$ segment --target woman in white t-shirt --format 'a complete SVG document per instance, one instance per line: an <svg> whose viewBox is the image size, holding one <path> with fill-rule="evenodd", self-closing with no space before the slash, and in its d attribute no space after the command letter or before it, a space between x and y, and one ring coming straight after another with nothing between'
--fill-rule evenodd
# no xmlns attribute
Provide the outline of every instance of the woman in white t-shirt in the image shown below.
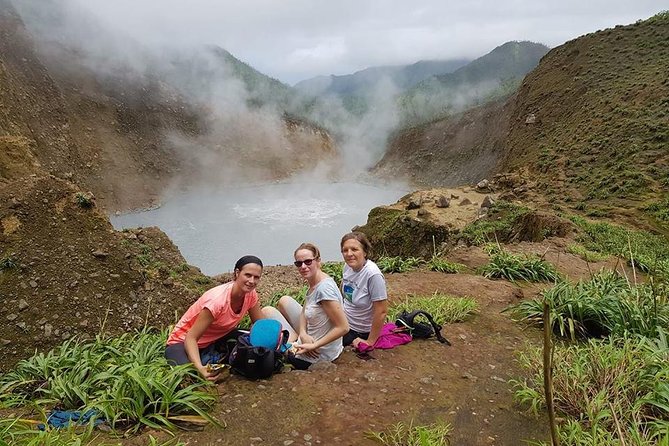
<svg viewBox="0 0 669 446"><path fill-rule="evenodd" d="M343 337L343 344L357 346L361 341L373 346L379 336L386 319L388 309L386 284L383 274L375 263L367 258L371 250L371 244L363 232L351 232L342 237L340 245L342 255L345 263L342 280L342 292L344 300L344 309L350 328L349 332Z"/></svg>
<svg viewBox="0 0 669 446"><path fill-rule="evenodd" d="M279 320L284 328L290 332L289 341L295 346L295 355L288 355L288 361L299 369L307 369L312 363L324 361L334 361L343 351L342 336L348 332L349 328L342 306L342 296L334 280L321 270L320 250L314 245L309 243L303 243L294 252L294 263L302 277L306 280L309 287L303 307L292 296L283 296L278 303L278 308L266 307L262 310L265 317Z"/></svg>

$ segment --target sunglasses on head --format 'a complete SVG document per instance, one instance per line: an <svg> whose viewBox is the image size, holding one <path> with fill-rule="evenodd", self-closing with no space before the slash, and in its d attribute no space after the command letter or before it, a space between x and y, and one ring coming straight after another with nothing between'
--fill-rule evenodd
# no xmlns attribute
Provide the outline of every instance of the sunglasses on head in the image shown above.
<svg viewBox="0 0 669 446"><path fill-rule="evenodd" d="M305 266L310 266L315 259L313 257L312 259L308 259L301 261L294 261L294 265L299 268L300 266L301 268L302 264L307 265Z"/></svg>

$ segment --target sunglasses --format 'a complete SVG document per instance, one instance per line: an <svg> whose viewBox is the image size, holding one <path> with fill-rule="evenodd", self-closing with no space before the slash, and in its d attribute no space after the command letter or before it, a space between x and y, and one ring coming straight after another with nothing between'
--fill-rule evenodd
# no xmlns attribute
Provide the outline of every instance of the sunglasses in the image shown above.
<svg viewBox="0 0 669 446"><path fill-rule="evenodd" d="M313 259L308 259L301 261L294 261L294 265L299 268L300 267L301 267L303 263L304 265L309 266L312 264L315 259L311 258Z"/></svg>

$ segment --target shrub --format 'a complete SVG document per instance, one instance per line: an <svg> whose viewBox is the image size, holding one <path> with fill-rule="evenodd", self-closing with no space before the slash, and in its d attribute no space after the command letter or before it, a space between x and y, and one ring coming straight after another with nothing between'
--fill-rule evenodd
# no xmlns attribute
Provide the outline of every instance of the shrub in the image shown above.
<svg viewBox="0 0 669 446"><path fill-rule="evenodd" d="M611 334L620 335L631 333L649 336L654 336L658 326L669 329L669 304L666 296L657 295L651 286L646 285L635 287L630 285L624 278L613 272L607 271L595 275L592 279L574 284L565 281L557 283L556 286L542 292L543 298L550 304L552 330L561 336L573 339L577 338L607 336ZM543 326L543 299L534 299L517 304L508 308L514 318L538 326Z"/></svg>
<svg viewBox="0 0 669 446"><path fill-rule="evenodd" d="M18 264L16 260L10 255L3 257L0 261L0 271L8 270L18 268Z"/></svg>
<svg viewBox="0 0 669 446"><path fill-rule="evenodd" d="M540 258L533 256L527 256L523 257L509 253L499 248L496 252L493 253L489 263L480 268L481 274L488 278L501 278L513 281L518 280L522 280L530 282L551 281L556 281L560 278L554 266Z"/></svg>
<svg viewBox="0 0 669 446"><path fill-rule="evenodd" d="M75 197L76 203L77 203L79 207L86 209L92 208L94 205L94 198L92 194L88 193L78 192Z"/></svg>
<svg viewBox="0 0 669 446"><path fill-rule="evenodd" d="M479 219L465 227L461 233L461 238L471 244L478 245L499 240L506 240L513 229L513 226L519 218L530 212L529 208L520 206L501 200L499 200L490 208L486 217Z"/></svg>
<svg viewBox="0 0 669 446"><path fill-rule="evenodd" d="M669 350L664 332L660 332L660 337L655 341L638 336L600 340L590 340L583 344L556 347L553 360L554 406L564 421L558 428L563 444L578 445L615 445L624 444L647 445L665 444L669 439L669 389L666 384L669 379L669 368L665 365L669 359ZM545 406L543 384L542 351L538 348L531 348L519 355L519 362L532 373L528 379L512 381L516 389L515 398L536 410Z"/></svg>
<svg viewBox="0 0 669 446"><path fill-rule="evenodd" d="M216 398L205 389L209 384L200 378L191 364L175 367L169 366L164 357L164 348L167 332L158 334L144 331L136 334L125 334L116 338L98 336L95 341L86 343L71 339L47 353L39 353L29 359L20 361L14 370L0 377L0 402L7 407L17 407L32 403L45 412L55 407L67 410L94 410L113 427L136 432L142 425L154 428L174 428L172 416L195 414L213 423L218 424L208 413Z"/></svg>
<svg viewBox="0 0 669 446"><path fill-rule="evenodd" d="M338 286L341 286L344 262L326 262L322 264L321 269L327 274L334 279Z"/></svg>

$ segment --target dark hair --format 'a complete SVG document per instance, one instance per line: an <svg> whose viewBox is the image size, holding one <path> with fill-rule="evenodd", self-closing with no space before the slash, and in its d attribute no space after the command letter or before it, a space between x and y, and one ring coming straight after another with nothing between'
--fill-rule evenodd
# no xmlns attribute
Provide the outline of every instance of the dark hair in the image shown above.
<svg viewBox="0 0 669 446"><path fill-rule="evenodd" d="M370 242L364 233L356 231L345 234L342 238L340 244L340 249L343 249L343 246L346 241L351 239L356 240L361 244L366 259L370 255L372 250L372 246Z"/></svg>
<svg viewBox="0 0 669 446"><path fill-rule="evenodd" d="M235 263L234 270L241 270L245 265L250 264L256 264L263 268L263 264L261 260L257 257L252 255L247 255L242 257Z"/></svg>
<svg viewBox="0 0 669 446"><path fill-rule="evenodd" d="M302 243L294 252L294 257L298 251L304 249L308 250L312 252L316 260L320 259L320 252L318 248L314 244L310 243Z"/></svg>

